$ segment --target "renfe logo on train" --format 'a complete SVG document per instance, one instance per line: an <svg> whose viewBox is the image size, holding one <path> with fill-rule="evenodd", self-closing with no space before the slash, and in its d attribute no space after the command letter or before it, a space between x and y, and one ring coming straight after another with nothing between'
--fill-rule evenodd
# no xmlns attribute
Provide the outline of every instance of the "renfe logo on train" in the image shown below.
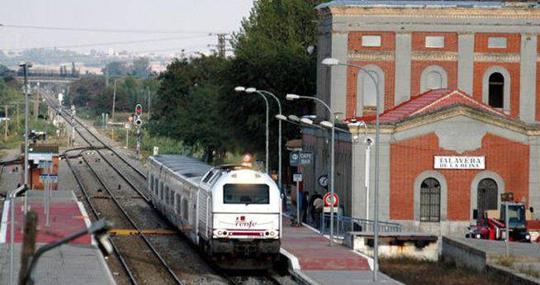
<svg viewBox="0 0 540 285"><path fill-rule="evenodd" d="M434 169L485 169L485 156L434 156Z"/></svg>
<svg viewBox="0 0 540 285"><path fill-rule="evenodd" d="M235 225L239 227L242 227L250 229L251 228L256 226L257 222L253 221L254 220L246 221L245 216L238 216L240 217L236 217Z"/></svg>

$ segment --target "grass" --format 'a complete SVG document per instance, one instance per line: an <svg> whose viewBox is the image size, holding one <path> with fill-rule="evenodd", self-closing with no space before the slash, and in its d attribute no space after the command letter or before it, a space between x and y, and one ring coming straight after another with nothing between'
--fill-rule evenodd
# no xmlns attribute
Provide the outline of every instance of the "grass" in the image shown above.
<svg viewBox="0 0 540 285"><path fill-rule="evenodd" d="M437 262L400 257L401 258L382 258L380 262L381 271L395 279L406 284L425 285L437 284L438 285L467 285L471 284L478 285L508 285L510 284L484 273L479 272L463 267L459 267L452 263Z"/></svg>
<svg viewBox="0 0 540 285"><path fill-rule="evenodd" d="M536 270L532 265L527 265L529 266L522 266L518 268L518 271L521 273L531 276L535 278L540 278L540 271Z"/></svg>
<svg viewBox="0 0 540 285"><path fill-rule="evenodd" d="M496 264L507 267L512 268L516 260L515 257L502 255L503 256L499 256L495 261Z"/></svg>

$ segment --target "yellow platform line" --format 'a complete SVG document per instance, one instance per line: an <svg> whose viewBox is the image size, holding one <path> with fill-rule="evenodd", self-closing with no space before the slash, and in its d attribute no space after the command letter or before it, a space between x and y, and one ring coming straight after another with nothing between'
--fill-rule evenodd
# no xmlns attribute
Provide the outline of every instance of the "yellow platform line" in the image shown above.
<svg viewBox="0 0 540 285"><path fill-rule="evenodd" d="M176 231L169 230L163 229L150 229L138 231L134 229L112 229L108 232L112 235L118 236L122 236L137 235L141 234L148 235L172 235L176 234Z"/></svg>

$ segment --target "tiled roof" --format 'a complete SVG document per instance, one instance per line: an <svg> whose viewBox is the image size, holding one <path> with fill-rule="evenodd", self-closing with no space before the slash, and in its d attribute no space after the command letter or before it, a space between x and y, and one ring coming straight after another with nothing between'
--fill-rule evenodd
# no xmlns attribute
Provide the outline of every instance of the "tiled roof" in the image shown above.
<svg viewBox="0 0 540 285"><path fill-rule="evenodd" d="M431 90L414 97L411 99L381 113L379 117L380 123L395 123L417 115L435 112L444 108L458 105L471 107L472 108L484 112L488 112L501 117L509 117L502 112L487 105L477 101L462 91L449 89L438 89L436 90ZM371 122L375 121L375 114L367 116L356 118L359 121Z"/></svg>

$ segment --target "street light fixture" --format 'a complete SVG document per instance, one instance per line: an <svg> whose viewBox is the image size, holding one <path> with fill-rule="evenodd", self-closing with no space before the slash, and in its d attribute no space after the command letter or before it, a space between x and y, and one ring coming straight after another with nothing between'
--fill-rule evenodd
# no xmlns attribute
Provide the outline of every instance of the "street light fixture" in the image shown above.
<svg viewBox="0 0 540 285"><path fill-rule="evenodd" d="M269 103L267 97L259 93L255 93L258 94L264 99L266 108L266 136L265 147L266 151L265 158L265 171L268 175L269 173L269 166L268 168L269 162ZM246 94L248 90L252 91L252 88L247 88L240 86L238 86L233 89L237 92L246 92Z"/></svg>
<svg viewBox="0 0 540 285"><path fill-rule="evenodd" d="M280 191L282 187L282 123L280 119L278 122L278 180ZM245 90L246 93L257 93L260 95L267 95L273 98L276 102L278 106L278 115L282 115L282 110L281 103L277 96L271 92L265 90L261 90L251 87L246 89Z"/></svg>
<svg viewBox="0 0 540 285"><path fill-rule="evenodd" d="M313 121L311 119L305 118L301 118L300 121L302 123L310 125L313 125Z"/></svg>
<svg viewBox="0 0 540 285"><path fill-rule="evenodd" d="M330 178L330 185L331 197L334 198L334 171L335 151L334 147L335 141L334 143L335 133L335 127L333 123L330 123L331 127L331 160L330 165L331 163ZM317 97L303 96L295 94L287 94L285 99L289 100L306 99L313 100L323 105L329 113L332 120L334 120L334 112L330 106L329 106L323 101ZM334 203L331 203L330 208L330 246L333 246L334 232ZM303 117L300 121L305 123L312 122L307 124L311 124L314 122L311 120Z"/></svg>
<svg viewBox="0 0 540 285"><path fill-rule="evenodd" d="M296 122L300 122L300 118L298 116L294 115L289 115L288 118L290 121Z"/></svg>
<svg viewBox="0 0 540 285"><path fill-rule="evenodd" d="M379 204L378 200L379 190L379 166L380 132L380 121L379 117L380 109L380 98L378 81L369 70L366 69L361 66L348 63L341 63L338 59L334 58L324 58L321 63L328 66L335 66L339 65L353 67L366 73L373 81L375 86L376 92L376 124L375 147L375 184L374 207L374 256L373 277L373 281L377 282L378 278L378 253L379 231L379 215L378 210Z"/></svg>
<svg viewBox="0 0 540 285"><path fill-rule="evenodd" d="M29 144L28 140L29 136L29 130L28 126L29 116L29 95L30 87L28 83L28 69L32 67L32 65L29 61L18 65L23 68L24 80L25 105L25 125L24 156L24 183L25 187L28 187L29 181L29 175L28 150ZM27 199L24 199L24 215L27 211Z"/></svg>

